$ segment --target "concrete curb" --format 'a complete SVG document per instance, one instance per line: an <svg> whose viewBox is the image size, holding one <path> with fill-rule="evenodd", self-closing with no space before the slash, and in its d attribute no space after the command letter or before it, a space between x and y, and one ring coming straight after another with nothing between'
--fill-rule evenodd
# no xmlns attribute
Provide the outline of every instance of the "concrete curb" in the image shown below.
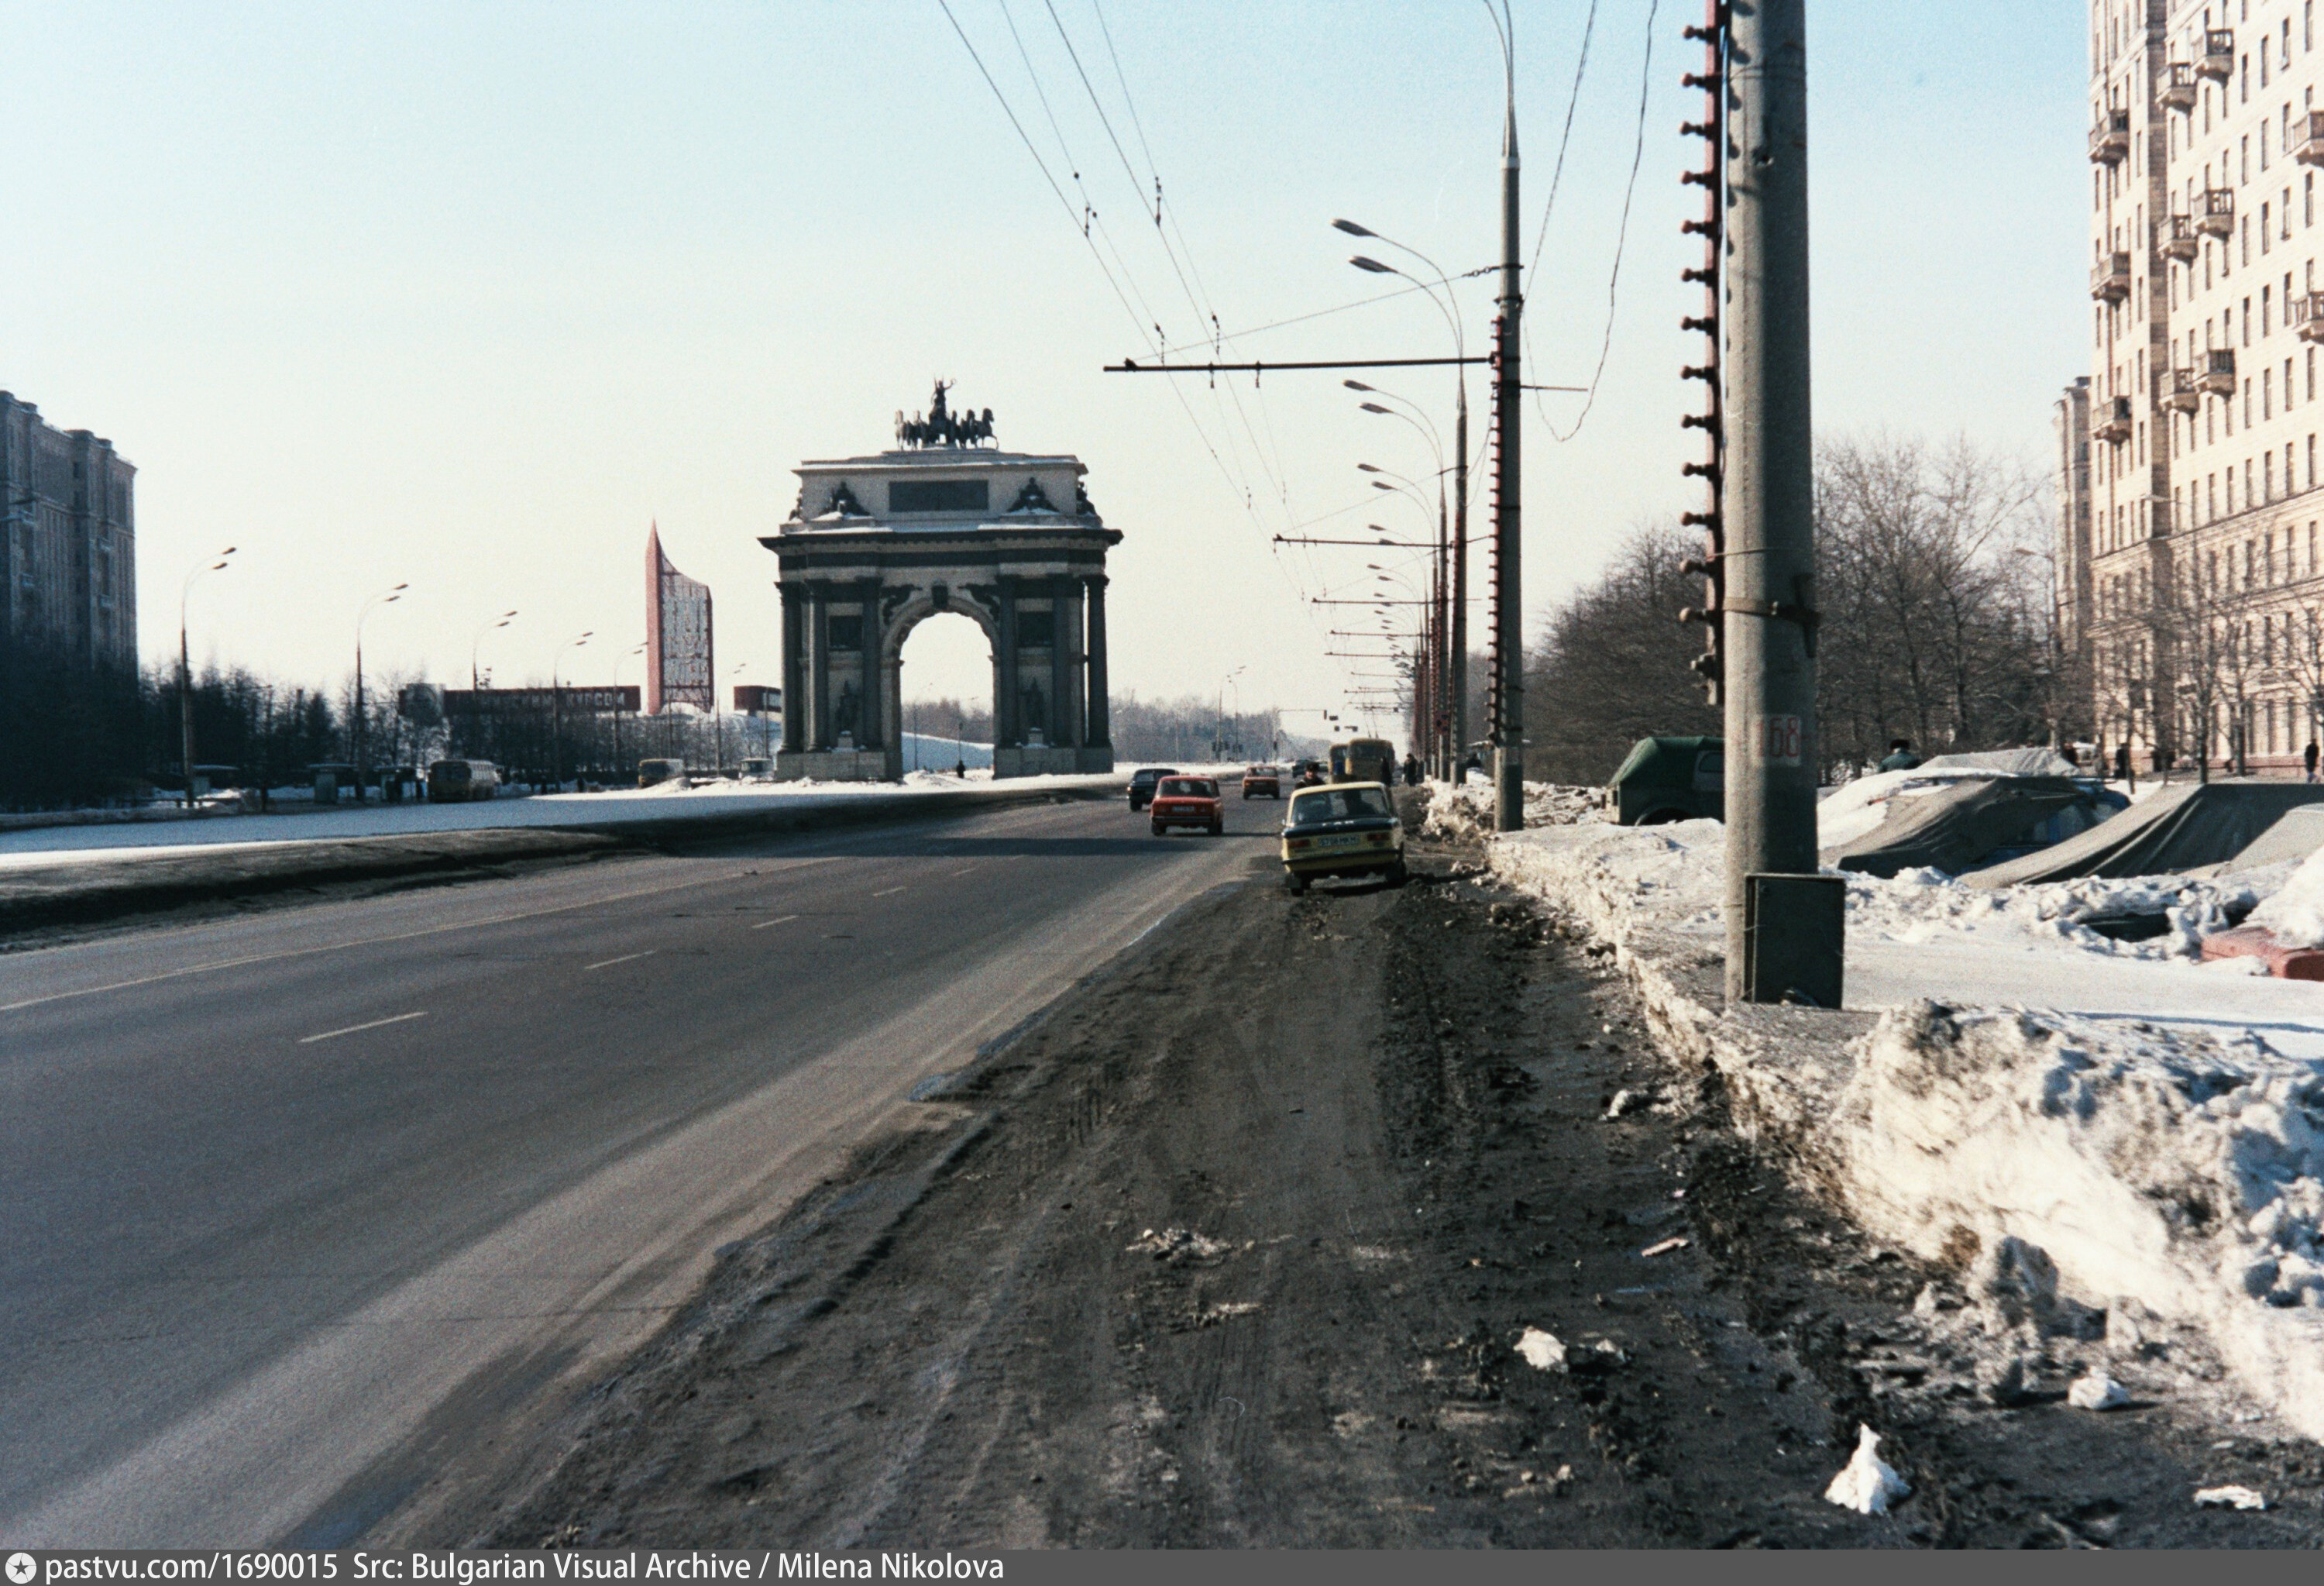
<svg viewBox="0 0 2324 1586"><path fill-rule="evenodd" d="M576 862L627 853L671 853L743 837L807 833L909 821L981 808L1036 803L1106 801L1120 797L1123 784L1090 788L987 788L938 790L902 797L819 799L809 807L576 825L276 843L197 852L23 868L0 872L0 938L47 927L97 924L200 902L231 901L329 884L484 872L507 863L545 861Z"/></svg>

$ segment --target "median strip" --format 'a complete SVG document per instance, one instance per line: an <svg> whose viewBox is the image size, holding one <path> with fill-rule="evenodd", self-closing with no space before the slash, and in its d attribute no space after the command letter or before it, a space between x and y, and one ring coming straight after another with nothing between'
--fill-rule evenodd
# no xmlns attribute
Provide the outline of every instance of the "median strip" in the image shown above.
<svg viewBox="0 0 2324 1586"><path fill-rule="evenodd" d="M313 1044L353 1034L422 1019L427 1016L425 1010L421 1010L374 1020L301 1037L297 1044Z"/></svg>

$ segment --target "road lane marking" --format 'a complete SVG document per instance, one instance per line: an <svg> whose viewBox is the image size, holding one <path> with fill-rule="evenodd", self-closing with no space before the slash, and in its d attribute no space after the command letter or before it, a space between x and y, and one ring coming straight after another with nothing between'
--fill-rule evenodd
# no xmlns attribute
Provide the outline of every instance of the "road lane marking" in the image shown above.
<svg viewBox="0 0 2324 1586"><path fill-rule="evenodd" d="M979 867L973 864L955 871L950 873L952 877L955 878L967 875Z"/></svg>
<svg viewBox="0 0 2324 1586"><path fill-rule="evenodd" d="M876 891L870 896L876 898L885 897L901 892L908 889L904 886L899 886Z"/></svg>
<svg viewBox="0 0 2324 1586"><path fill-rule="evenodd" d="M755 924L750 927L755 930L769 928L794 921L802 917L794 914Z"/></svg>
<svg viewBox="0 0 2324 1586"><path fill-rule="evenodd" d="M306 1037L300 1039L298 1044L313 1044L344 1036L426 1018L426 1012L422 1010L407 1013Z"/></svg>
<svg viewBox="0 0 2324 1586"><path fill-rule="evenodd" d="M596 962L585 966L585 972L604 968L654 955L659 950L649 949Z"/></svg>
<svg viewBox="0 0 2324 1586"><path fill-rule="evenodd" d="M572 902L423 927L398 933L211 962L96 986L41 995L0 1004L1 1014L50 1003L135 988L196 974L413 939L549 916L693 887L741 879L751 872L737 871L595 896ZM776 873L809 865L834 862L852 855L805 857L759 873Z"/></svg>

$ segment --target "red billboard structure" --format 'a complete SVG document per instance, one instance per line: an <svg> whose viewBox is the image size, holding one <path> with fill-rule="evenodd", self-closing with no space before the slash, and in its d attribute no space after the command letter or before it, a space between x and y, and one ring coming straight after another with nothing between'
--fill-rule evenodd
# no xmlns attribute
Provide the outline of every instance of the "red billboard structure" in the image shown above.
<svg viewBox="0 0 2324 1586"><path fill-rule="evenodd" d="M708 586L680 573L663 553L656 523L650 530L646 560L648 601L644 708L647 715L658 715L671 705L686 705L706 713L715 710L711 594Z"/></svg>

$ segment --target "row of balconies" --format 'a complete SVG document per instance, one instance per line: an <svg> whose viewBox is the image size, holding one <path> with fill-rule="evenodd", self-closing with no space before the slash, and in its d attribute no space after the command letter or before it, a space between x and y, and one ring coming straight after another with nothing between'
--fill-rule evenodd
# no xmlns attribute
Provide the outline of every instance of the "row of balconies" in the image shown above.
<svg viewBox="0 0 2324 1586"><path fill-rule="evenodd" d="M2232 189L2210 189L2196 196L2192 213L2172 215L2156 221L2155 248L2164 256L2179 262L2190 262L2198 256L2202 235L2228 238L2234 231L2235 202ZM2091 296L2110 303L2120 303L2131 290L2130 255L2126 250L2103 255L2092 272ZM2314 119L2324 124L2324 113L2319 113Z"/></svg>
<svg viewBox="0 0 2324 1586"><path fill-rule="evenodd" d="M2210 349L2200 355L2195 365L2165 371L2160 377L2159 406L2170 411L2191 413L2199 410L2204 394L2232 398L2237 388L2236 355L2232 349ZM2130 397L2102 398L2103 406L2094 416L2092 434L2098 438L2117 443L2131 438L2135 415ZM2293 300L2291 319L2301 341L2324 345L2324 292L2311 292Z"/></svg>

